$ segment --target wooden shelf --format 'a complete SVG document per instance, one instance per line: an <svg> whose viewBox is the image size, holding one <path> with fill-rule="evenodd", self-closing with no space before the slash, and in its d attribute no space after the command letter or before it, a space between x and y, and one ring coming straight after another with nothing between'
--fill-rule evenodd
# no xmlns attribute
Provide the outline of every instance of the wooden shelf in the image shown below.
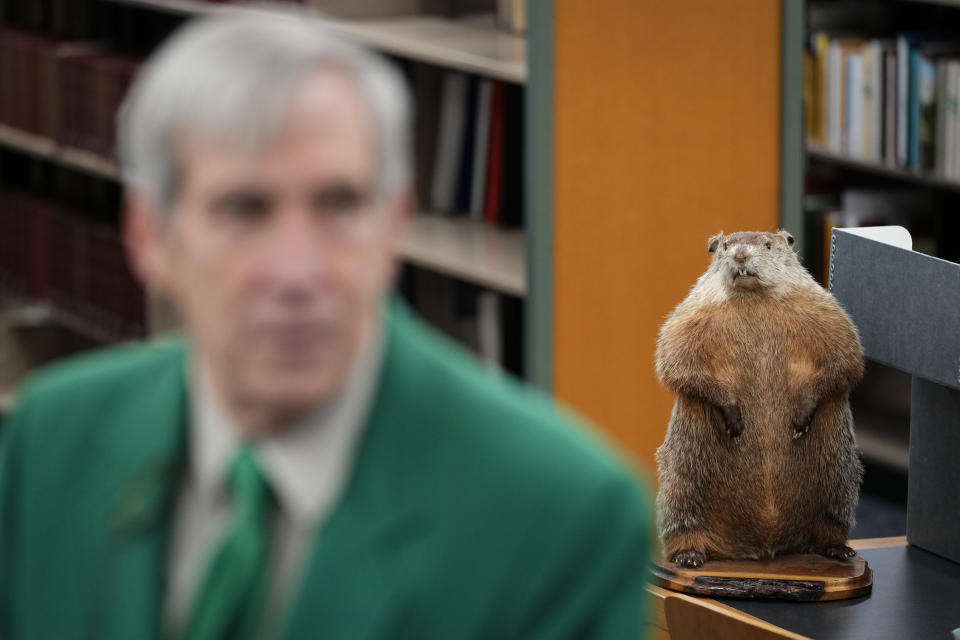
<svg viewBox="0 0 960 640"><path fill-rule="evenodd" d="M367 46L392 55L519 84L525 83L527 75L527 46L525 37L494 27L490 20L457 20L435 16L417 15L405 17L362 21L319 18L326 26ZM194 0L110 0L115 3L148 8L183 15L209 14L245 11L265 11L260 7L202 2Z"/></svg>
<svg viewBox="0 0 960 640"><path fill-rule="evenodd" d="M402 254L405 259L414 264L514 295L523 296L526 290L526 266L524 236L522 231L506 231L478 221L427 214L414 217L402 245ZM111 179L120 179L119 168L108 159L86 151L58 147L54 141L0 125L0 144L40 157ZM51 308L50 312L56 314L69 326L74 325L79 332L97 339L113 340L113 338L68 313Z"/></svg>
<svg viewBox="0 0 960 640"><path fill-rule="evenodd" d="M61 147L51 139L21 131L5 125L0 124L0 145L20 150L25 153L109 179L117 180L120 176L119 169L115 163L108 159L88 151L67 147Z"/></svg>
<svg viewBox="0 0 960 640"><path fill-rule="evenodd" d="M408 262L434 271L517 296L524 296L527 288L526 273L525 234L520 230L502 230L482 221L423 214L414 217L410 222L407 234L401 244L401 253Z"/></svg>
<svg viewBox="0 0 960 640"><path fill-rule="evenodd" d="M47 302L29 302L5 311L6 322L14 326L37 326L54 323L65 328L92 341L107 344L120 342L125 339L85 319Z"/></svg>
<svg viewBox="0 0 960 640"><path fill-rule="evenodd" d="M833 164L857 171L896 179L905 182L942 189L960 191L960 180L937 175L926 172L915 171L887 165L880 162L859 158L828 150L816 144L807 142L807 156L815 161Z"/></svg>

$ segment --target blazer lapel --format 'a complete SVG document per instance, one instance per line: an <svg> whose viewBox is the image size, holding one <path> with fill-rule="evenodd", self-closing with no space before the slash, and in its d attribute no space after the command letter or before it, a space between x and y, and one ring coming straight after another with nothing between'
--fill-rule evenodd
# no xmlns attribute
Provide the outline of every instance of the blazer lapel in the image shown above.
<svg viewBox="0 0 960 640"><path fill-rule="evenodd" d="M417 499L422 497L407 482L409 461L415 458L420 448L412 429L405 428L416 419L416 372L410 368L416 359L410 357L407 339L396 308L388 316L388 343L379 386L344 496L318 535L298 596L281 637L287 640L321 637L339 637L363 640L382 637L389 631L396 635L405 575L404 564L411 546L428 539L430 525Z"/></svg>
<svg viewBox="0 0 960 640"><path fill-rule="evenodd" d="M143 392L123 400L104 426L104 465L112 465L118 470L119 486L107 527L102 569L95 585L95 599L91 609L86 636L92 639L147 639L160 637L165 586L167 544L174 498L184 449L184 435L186 418L185 351L179 348L153 379L142 384Z"/></svg>

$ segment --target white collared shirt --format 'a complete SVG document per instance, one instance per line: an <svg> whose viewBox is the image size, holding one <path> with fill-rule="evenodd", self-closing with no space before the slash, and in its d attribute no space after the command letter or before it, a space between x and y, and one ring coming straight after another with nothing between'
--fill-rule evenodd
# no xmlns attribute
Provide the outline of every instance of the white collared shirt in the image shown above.
<svg viewBox="0 0 960 640"><path fill-rule="evenodd" d="M256 442L255 449L262 472L278 500L271 520L269 586L264 629L276 631L293 604L315 538L338 501L348 481L358 443L373 400L381 368L384 337L379 325L360 350L345 384L335 399L297 424ZM185 624L212 557L231 515L227 484L228 470L241 441L229 415L217 396L208 372L199 363L190 377L191 393L191 412L188 428L188 463L179 490L174 514L163 621L168 630L178 632Z"/></svg>

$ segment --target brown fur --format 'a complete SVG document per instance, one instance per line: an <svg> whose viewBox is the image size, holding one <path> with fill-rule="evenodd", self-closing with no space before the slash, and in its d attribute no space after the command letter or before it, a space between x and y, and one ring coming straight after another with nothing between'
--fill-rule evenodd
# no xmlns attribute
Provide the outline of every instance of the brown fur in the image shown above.
<svg viewBox="0 0 960 640"><path fill-rule="evenodd" d="M657 373L662 383L677 395L666 438L657 452L660 484L658 499L659 530L666 557L686 566L697 566L708 558L768 558L780 553L810 551L843 558L853 553L844 545L853 523L862 470L854 439L848 392L863 376L863 354L855 327L831 294L819 286L802 267L791 247L794 239L783 230L775 234L752 232L713 236L707 247L714 254L710 267L662 326L657 347Z"/></svg>

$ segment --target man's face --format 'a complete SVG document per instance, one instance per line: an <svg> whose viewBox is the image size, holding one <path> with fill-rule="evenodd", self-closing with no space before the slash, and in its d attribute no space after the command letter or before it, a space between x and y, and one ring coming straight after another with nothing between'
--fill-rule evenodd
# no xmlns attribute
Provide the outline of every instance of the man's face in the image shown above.
<svg viewBox="0 0 960 640"><path fill-rule="evenodd" d="M231 407L274 418L297 415L326 402L343 385L360 343L371 331L393 278L396 243L406 211L406 194L378 199L375 189L378 167L371 113L350 79L334 72L318 72L307 77L295 94L286 122L273 142L254 154L244 154L202 138L185 135L181 143L181 179L167 228L158 230L160 264L155 281L173 298L203 360L211 369L217 389Z"/></svg>

